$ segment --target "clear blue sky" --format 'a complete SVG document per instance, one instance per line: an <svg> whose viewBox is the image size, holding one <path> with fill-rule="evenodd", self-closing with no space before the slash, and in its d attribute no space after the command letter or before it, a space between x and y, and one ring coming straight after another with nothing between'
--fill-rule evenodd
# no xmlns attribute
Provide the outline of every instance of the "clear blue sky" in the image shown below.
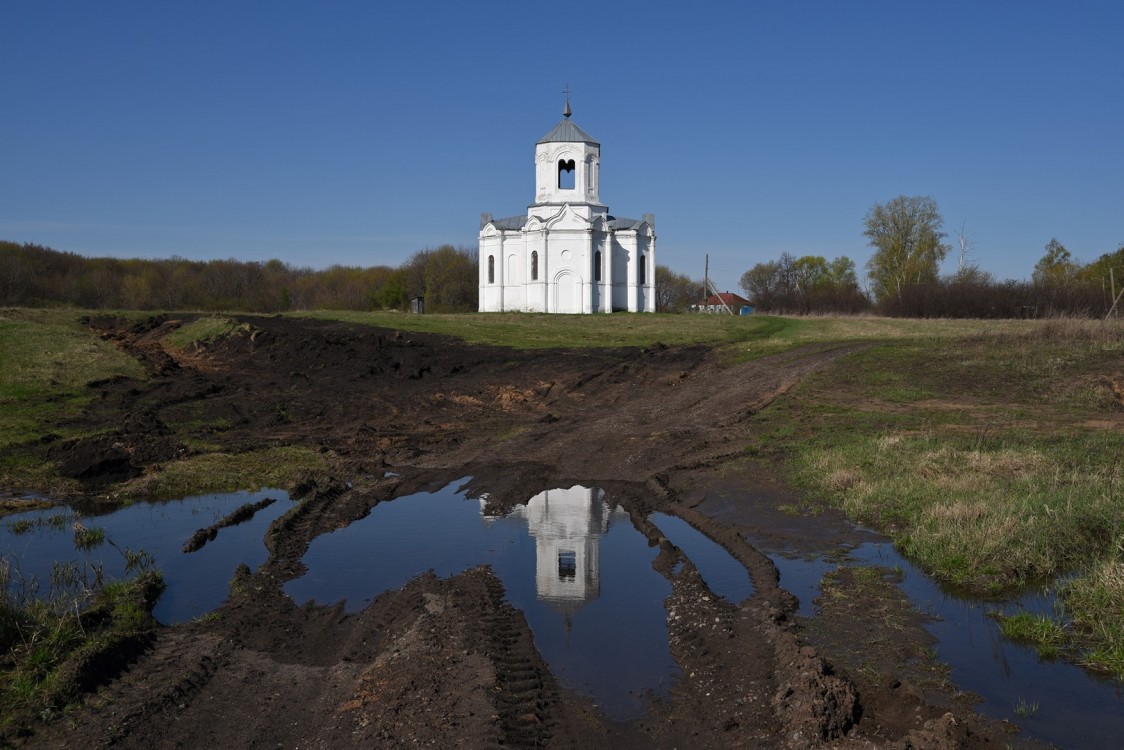
<svg viewBox="0 0 1124 750"><path fill-rule="evenodd" d="M707 253L717 286L734 291L745 269L782 253L869 258L861 221L872 204L903 195L930 195L939 203L950 238L964 225L977 263L1000 278L1026 278L1052 236L1086 262L1124 243L1124 1L1047 2L701 2L511 3L463 2L12 2L0 3L0 239L38 243L91 256L270 259L308 266L400 264L416 250L447 243L475 245L480 212L517 215L533 200L533 144L560 120L564 85L571 85L574 121L602 143L602 199L617 216L657 215L657 262L700 278Z"/></svg>

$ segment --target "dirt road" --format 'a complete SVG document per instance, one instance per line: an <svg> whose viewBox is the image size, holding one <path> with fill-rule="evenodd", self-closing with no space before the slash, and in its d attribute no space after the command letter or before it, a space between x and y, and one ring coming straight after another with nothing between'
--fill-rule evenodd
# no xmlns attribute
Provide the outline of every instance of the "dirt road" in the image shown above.
<svg viewBox="0 0 1124 750"><path fill-rule="evenodd" d="M92 488L104 488L189 452L192 437L235 453L273 445L319 446L335 469L306 486L307 499L268 530L269 561L256 571L240 570L231 586L231 600L214 618L163 629L150 649L85 700L83 708L18 742L34 747L564 747L993 747L1012 740L964 706L913 686L886 660L871 656L873 676L855 680L802 640L792 596L778 588L775 567L731 528L692 508L711 482L745 482L734 469L753 415L813 371L852 351L848 346L819 346L732 367L719 365L706 347L521 352L466 344L455 339L308 319L247 317L239 331L191 353L170 355L160 340L185 319L162 317L139 324L111 318L92 319L89 326L144 362L153 375L148 382L115 381L93 384L100 397L83 420L110 430L97 438L48 444L43 456ZM280 587L303 572L302 556L316 537L365 517L377 503L468 476L500 507L523 503L540 491L579 484L606 488L660 551L654 567L672 583L667 607L671 651L683 675L642 720L612 722L589 699L562 688L537 650L523 614L507 603L502 582L485 566L443 580L428 574L377 598L356 615L335 607L297 606ZM678 515L727 548L748 569L756 593L738 606L710 594L691 562L645 519L654 510ZM926 637L919 626L894 635L923 649Z"/></svg>

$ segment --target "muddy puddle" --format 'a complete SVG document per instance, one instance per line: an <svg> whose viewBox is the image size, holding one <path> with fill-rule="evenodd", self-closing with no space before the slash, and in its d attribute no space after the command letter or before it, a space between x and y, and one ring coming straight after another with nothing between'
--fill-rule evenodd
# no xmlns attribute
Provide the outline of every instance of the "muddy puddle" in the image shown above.
<svg viewBox="0 0 1124 750"><path fill-rule="evenodd" d="M1124 685L1108 679L1102 679L1068 663L1040 659L1032 648L1016 644L1003 637L991 612L1051 612L1051 596L1034 592L1002 601L986 601L953 596L901 556L886 538L853 525L831 511L808 519L777 511L777 498L767 493L724 491L709 495L698 509L739 528L747 541L769 556L780 570L780 586L799 597L801 617L815 617L822 576L842 565L865 565L898 568L904 573L900 587L916 608L930 616L925 628L935 637L938 658L948 665L957 688L980 696L979 711L1020 726L1024 736L1069 748L1119 748L1124 734ZM843 547L826 543L831 539L847 539Z"/></svg>
<svg viewBox="0 0 1124 750"><path fill-rule="evenodd" d="M0 520L0 552L12 571L11 587L37 586L39 596L49 596L54 565L65 565L92 581L98 567L106 580L119 579L129 575L126 551L151 555L150 564L163 573L166 587L154 609L154 617L163 624L174 624L206 615L226 600L230 581L237 566L243 563L254 569L269 557L262 538L268 525L294 505L286 493L275 490L258 491L203 495L159 503L137 503L101 516L78 516L65 506L10 515ZM214 537L197 550L186 554L182 548L197 530L215 525L246 503L258 503L271 498L277 501L255 511L250 519L217 530ZM86 530L84 535L75 533L75 520Z"/></svg>
<svg viewBox="0 0 1124 750"><path fill-rule="evenodd" d="M540 493L504 516L491 513L487 498L468 498L460 481L433 493L420 493L377 504L366 518L314 540L303 559L308 574L287 583L284 590L300 605L310 601L325 605L344 600L346 611L357 612L382 593L399 587L428 569L445 578L479 565L489 565L505 586L509 602L524 613L538 649L562 685L591 697L611 718L622 720L644 716L648 699L666 696L679 671L669 652L665 599L671 592L670 582L651 567L658 551L633 525L629 516L600 489L577 486Z"/></svg>

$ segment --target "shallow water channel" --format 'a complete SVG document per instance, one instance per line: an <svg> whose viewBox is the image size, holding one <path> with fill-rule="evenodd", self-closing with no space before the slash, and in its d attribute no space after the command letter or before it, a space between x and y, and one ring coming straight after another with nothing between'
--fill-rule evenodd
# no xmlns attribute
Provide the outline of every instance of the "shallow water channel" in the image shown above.
<svg viewBox="0 0 1124 750"><path fill-rule="evenodd" d="M905 572L900 588L919 609L932 617L925 626L937 640L938 658L952 668L952 678L959 689L978 694L983 700L976 708L989 715L1020 725L1025 735L1069 748L1120 748L1124 743L1124 698L1120 684L1095 676L1069 663L1040 659L1034 649L1011 642L1003 636L990 612L1015 613L1022 610L1045 613L1052 611L1048 596L1032 593L1007 601L987 602L962 598L943 591L935 582L900 556L888 542L867 542L850 550L844 559L835 559L771 556L780 571L780 585L801 598L801 616L814 616L814 599L819 593L819 582L823 574L843 564L899 567Z"/></svg>
<svg viewBox="0 0 1124 750"><path fill-rule="evenodd" d="M780 586L799 597L801 617L815 617L822 576L844 564L899 568L904 572L900 588L917 609L931 616L925 626L935 638L938 658L951 667L951 677L959 689L979 695L978 711L1020 726L1023 735L1065 748L1100 749L1124 747L1124 685L1097 676L1066 662L1040 659L1032 648L1016 644L1002 636L992 612L1051 612L1051 597L1034 592L999 602L961 597L947 592L898 553L887 538L851 524L832 512L811 519L777 515L775 496L750 491L714 493L700 508L712 516L740 527L746 540L771 558L780 571ZM831 526L853 541L844 550L832 541ZM1022 705L1026 716L1016 709Z"/></svg>
<svg viewBox="0 0 1124 750"><path fill-rule="evenodd" d="M99 565L106 580L126 578L126 560L123 550L145 551L154 557L154 567L163 573L166 587L152 612L159 622L170 625L205 615L226 601L230 581L237 566L243 563L254 569L265 561L268 555L263 539L267 526L294 505L286 493L276 490L201 495L159 503L139 503L99 516L83 516L80 523L88 529L103 528L106 540L86 550L76 547L74 529L75 512L62 507L13 514L0 520L0 552L13 572L12 588L37 581L40 596L48 594L54 565L72 563L92 576L92 568ZM197 529L210 526L242 505L269 497L278 500L255 514L249 521L220 529L215 539L193 553L182 552L183 545Z"/></svg>
<svg viewBox="0 0 1124 750"><path fill-rule="evenodd" d="M679 671L669 652L665 599L671 592L670 582L651 567L658 552L633 525L628 514L612 504L601 489L577 486L541 492L507 515L489 514L487 499L469 499L456 482L434 493L420 493L376 505L367 517L313 541L303 560L308 574L287 583L284 589L299 605L311 601L323 604L346 600L346 610L356 612L385 591L396 589L428 569L444 577L487 563L505 585L508 601L524 613L540 652L561 684L591 697L609 716L620 720L643 716L648 698L665 696ZM722 548L677 519L667 516L652 520L673 543L695 549L690 555L706 577L713 569L720 595L742 598L750 593L745 567L738 566L744 583L739 590L721 556L738 565Z"/></svg>

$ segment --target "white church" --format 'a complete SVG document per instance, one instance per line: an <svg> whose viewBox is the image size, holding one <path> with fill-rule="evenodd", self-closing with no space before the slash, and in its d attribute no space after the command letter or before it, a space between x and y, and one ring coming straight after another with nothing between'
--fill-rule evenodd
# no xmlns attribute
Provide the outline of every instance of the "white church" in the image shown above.
<svg viewBox="0 0 1124 750"><path fill-rule="evenodd" d="M655 251L654 214L645 214L642 220L613 217L599 199L600 144L571 120L571 110L567 99L561 122L535 144L536 194L526 214L495 220L490 213L482 213L479 237L479 312L511 311L565 313L655 312Z"/></svg>

